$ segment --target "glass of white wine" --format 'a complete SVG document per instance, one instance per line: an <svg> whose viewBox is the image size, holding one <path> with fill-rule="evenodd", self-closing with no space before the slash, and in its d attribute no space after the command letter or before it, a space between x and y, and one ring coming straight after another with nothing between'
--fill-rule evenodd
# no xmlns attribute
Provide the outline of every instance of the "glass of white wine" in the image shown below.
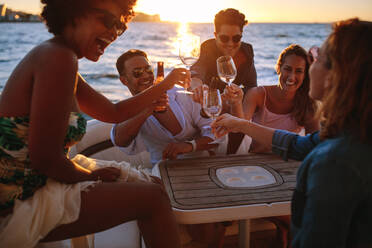
<svg viewBox="0 0 372 248"><path fill-rule="evenodd" d="M200 53L200 37L195 35L189 35L182 37L179 41L179 57L188 70L189 70L192 65L199 59Z"/></svg>
<svg viewBox="0 0 372 248"><path fill-rule="evenodd" d="M203 102L202 109L203 107L203 112L214 121L220 114L222 110L222 104L221 95L219 89L211 87L210 88L206 88L203 92ZM222 137L208 143L211 144L219 144L225 141L224 137Z"/></svg>
<svg viewBox="0 0 372 248"><path fill-rule="evenodd" d="M233 81L235 80L237 73L236 67L233 60L231 56L221 56L216 60L217 66L217 70L219 78L224 82L230 86Z"/></svg>
<svg viewBox="0 0 372 248"><path fill-rule="evenodd" d="M218 117L222 110L222 103L220 91L216 88L209 88L205 90L204 89L203 96L203 106L202 106L205 113L207 115L214 120Z"/></svg>
<svg viewBox="0 0 372 248"><path fill-rule="evenodd" d="M200 37L195 35L189 35L182 37L179 41L179 57L182 62L185 66L187 70L190 70L190 67L199 59L200 53L200 47L201 43L200 41ZM177 92L188 94L192 94L194 93L186 90L181 90Z"/></svg>

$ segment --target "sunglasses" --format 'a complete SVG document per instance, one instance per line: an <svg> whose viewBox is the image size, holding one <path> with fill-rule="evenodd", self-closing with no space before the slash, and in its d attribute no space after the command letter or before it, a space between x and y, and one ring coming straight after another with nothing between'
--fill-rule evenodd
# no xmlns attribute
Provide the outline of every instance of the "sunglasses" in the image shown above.
<svg viewBox="0 0 372 248"><path fill-rule="evenodd" d="M117 36L118 36L122 35L126 30L127 28L124 17L123 15L120 15L120 19L108 11L101 9L93 8L92 10L102 13L103 15L100 19L102 23L107 29L112 29L115 25Z"/></svg>
<svg viewBox="0 0 372 248"><path fill-rule="evenodd" d="M147 67L137 68L135 68L132 72L133 77L138 78L139 78L146 72L148 74L153 74L153 69L149 64Z"/></svg>
<svg viewBox="0 0 372 248"><path fill-rule="evenodd" d="M226 35L218 35L218 37L222 43L226 43L230 40L230 36ZM241 42L240 41L242 37L242 35L235 35L231 37L231 40L235 43Z"/></svg>
<svg viewBox="0 0 372 248"><path fill-rule="evenodd" d="M308 56L310 64L317 60L317 59L319 55L319 47L315 46L313 46L309 49Z"/></svg>

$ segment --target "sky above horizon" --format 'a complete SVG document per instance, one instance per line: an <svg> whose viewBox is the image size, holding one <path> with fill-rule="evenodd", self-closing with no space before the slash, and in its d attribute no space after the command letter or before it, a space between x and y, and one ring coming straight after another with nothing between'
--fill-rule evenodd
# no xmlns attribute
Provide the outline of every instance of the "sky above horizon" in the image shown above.
<svg viewBox="0 0 372 248"><path fill-rule="evenodd" d="M186 0L182 1L172 0L138 0L135 10L149 14L160 14L161 20L166 21L193 22L213 22L214 16L219 10L227 8L236 8L246 15L246 19L251 22L332 22L353 17L358 17L363 20L372 21L372 0L356 0L352 1L348 0L280 0L282 1L274 0ZM0 0L0 4L6 3L7 7L15 10L19 10L35 14L39 13L41 9L41 5L40 0Z"/></svg>

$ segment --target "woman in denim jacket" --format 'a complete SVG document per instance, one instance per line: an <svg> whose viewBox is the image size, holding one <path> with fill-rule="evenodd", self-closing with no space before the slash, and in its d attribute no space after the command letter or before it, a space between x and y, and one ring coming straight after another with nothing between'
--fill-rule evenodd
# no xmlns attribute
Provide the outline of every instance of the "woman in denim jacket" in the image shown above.
<svg viewBox="0 0 372 248"><path fill-rule="evenodd" d="M215 129L220 130L219 135L227 132L243 132L268 144L272 143L273 152L279 154L284 158L304 159L298 171L297 178L297 184L292 201L292 221L293 247L372 247L372 236L369 229L372 224L372 165L371 161L372 141L372 71L372 23L353 19L336 23L333 27L333 31L321 48L319 55L310 68L310 96L315 99L324 102L319 113L323 119L321 131L302 138L287 132L266 128L250 122L227 115L219 117L213 125Z"/></svg>

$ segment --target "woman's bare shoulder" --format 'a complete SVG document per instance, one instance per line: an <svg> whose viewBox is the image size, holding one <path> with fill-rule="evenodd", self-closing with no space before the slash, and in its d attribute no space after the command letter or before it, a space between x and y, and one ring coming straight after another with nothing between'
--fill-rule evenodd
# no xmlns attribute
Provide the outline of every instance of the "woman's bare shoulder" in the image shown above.
<svg viewBox="0 0 372 248"><path fill-rule="evenodd" d="M40 62L41 63L48 63L51 61L55 62L53 63L58 63L66 65L65 63L71 62L74 63L78 59L76 55L73 51L73 50L68 47L67 46L52 40L47 40L40 44L30 51L29 55L31 60L32 60L36 63Z"/></svg>
<svg viewBox="0 0 372 248"><path fill-rule="evenodd" d="M246 94L248 98L252 98L250 99L258 101L261 99L264 99L264 90L262 86L257 86L259 87L253 87L248 90Z"/></svg>
<svg viewBox="0 0 372 248"><path fill-rule="evenodd" d="M78 60L77 56L73 51L73 50L62 44L49 40L42 43L33 49L28 56L28 58L25 58L32 71L34 78L47 78L51 77L54 78L59 76L57 75L76 75L78 68Z"/></svg>

